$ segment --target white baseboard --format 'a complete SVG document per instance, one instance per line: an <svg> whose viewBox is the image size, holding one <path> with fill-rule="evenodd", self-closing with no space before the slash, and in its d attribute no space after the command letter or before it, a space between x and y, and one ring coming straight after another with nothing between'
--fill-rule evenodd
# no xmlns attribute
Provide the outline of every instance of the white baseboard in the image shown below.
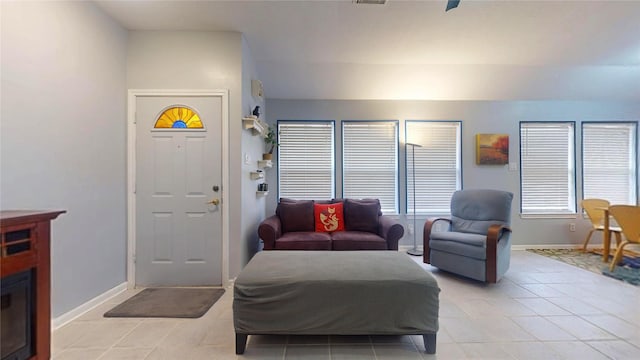
<svg viewBox="0 0 640 360"><path fill-rule="evenodd" d="M127 282L123 282L115 287L103 293L79 306L70 311L52 319L51 323L52 331L57 329L63 326L103 303L123 292L127 289Z"/></svg>
<svg viewBox="0 0 640 360"><path fill-rule="evenodd" d="M582 245L578 244L549 244L527 245L514 245L512 244L511 248L513 252L514 251L519 251L529 249L574 249L581 248ZM405 252L413 248L413 245L399 245L399 252ZM594 245L589 245L588 248L595 248L602 247L601 243ZM418 246L418 249L422 249L422 246Z"/></svg>

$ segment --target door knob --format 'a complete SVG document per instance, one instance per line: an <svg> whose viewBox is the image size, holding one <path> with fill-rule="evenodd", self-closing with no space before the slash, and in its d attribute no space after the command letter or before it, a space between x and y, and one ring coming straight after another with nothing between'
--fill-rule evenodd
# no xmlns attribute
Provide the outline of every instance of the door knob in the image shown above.
<svg viewBox="0 0 640 360"><path fill-rule="evenodd" d="M219 205L220 201L220 200L216 198L208 202L207 203L207 204L211 204L217 206Z"/></svg>

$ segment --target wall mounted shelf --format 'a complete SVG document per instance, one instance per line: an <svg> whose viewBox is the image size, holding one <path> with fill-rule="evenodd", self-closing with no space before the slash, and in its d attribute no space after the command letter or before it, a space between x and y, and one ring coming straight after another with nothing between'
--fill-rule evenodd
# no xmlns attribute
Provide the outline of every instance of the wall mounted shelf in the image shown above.
<svg viewBox="0 0 640 360"><path fill-rule="evenodd" d="M266 133L267 129L267 125L262 121L257 118L246 117L242 119L244 129L251 129L253 133L253 135L259 135L264 136Z"/></svg>
<svg viewBox="0 0 640 360"><path fill-rule="evenodd" d="M261 196L265 196L268 195L268 191L256 191L256 194Z"/></svg>
<svg viewBox="0 0 640 360"><path fill-rule="evenodd" d="M272 168L273 165L272 160L258 160L258 167L261 168Z"/></svg>
<svg viewBox="0 0 640 360"><path fill-rule="evenodd" d="M252 180L257 180L262 179L266 176L264 176L264 172L250 172L250 176Z"/></svg>

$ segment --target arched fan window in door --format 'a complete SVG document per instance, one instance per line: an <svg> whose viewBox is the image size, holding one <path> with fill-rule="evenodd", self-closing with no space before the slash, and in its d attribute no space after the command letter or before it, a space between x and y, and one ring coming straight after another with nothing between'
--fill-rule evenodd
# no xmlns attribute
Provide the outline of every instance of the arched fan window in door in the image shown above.
<svg viewBox="0 0 640 360"><path fill-rule="evenodd" d="M203 129L203 125L199 115L193 109L183 106L174 106L165 110L158 118L154 126L155 129L166 129L170 128L177 129Z"/></svg>

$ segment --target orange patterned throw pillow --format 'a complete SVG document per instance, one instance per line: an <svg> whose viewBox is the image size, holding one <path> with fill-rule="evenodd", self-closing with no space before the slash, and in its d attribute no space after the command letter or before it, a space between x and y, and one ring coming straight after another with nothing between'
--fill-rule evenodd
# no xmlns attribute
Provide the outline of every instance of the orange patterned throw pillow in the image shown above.
<svg viewBox="0 0 640 360"><path fill-rule="evenodd" d="M325 232L344 231L344 226L343 203L330 204L314 204L315 232Z"/></svg>

